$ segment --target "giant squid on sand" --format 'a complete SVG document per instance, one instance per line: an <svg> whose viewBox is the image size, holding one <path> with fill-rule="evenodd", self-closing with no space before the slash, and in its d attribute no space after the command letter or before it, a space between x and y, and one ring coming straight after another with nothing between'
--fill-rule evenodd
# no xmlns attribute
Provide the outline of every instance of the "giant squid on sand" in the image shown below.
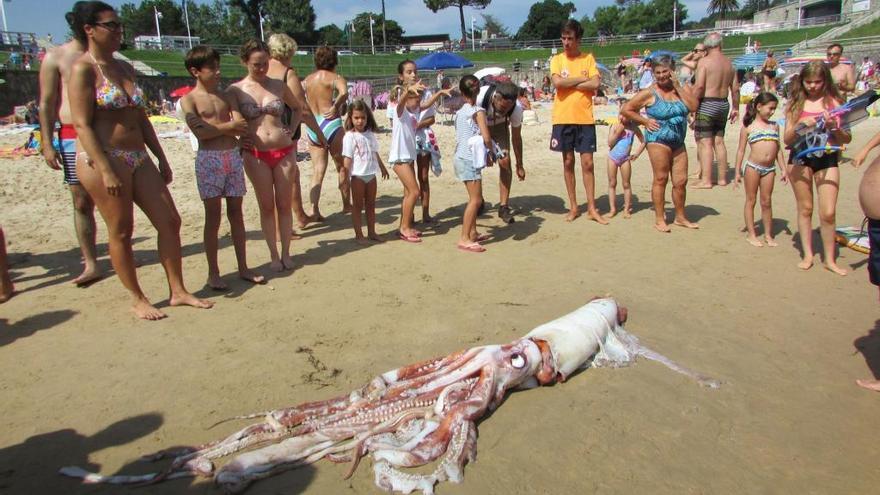
<svg viewBox="0 0 880 495"><path fill-rule="evenodd" d="M628 366L638 355L661 362L711 388L719 383L689 370L640 345L638 339L622 328L627 312L611 298L595 300L565 316L535 328L524 337L509 344L474 347L443 357L395 369L373 378L366 386L348 395L230 419L263 419L218 441L180 451L164 451L145 458L151 460L173 456L172 464L163 472L153 474L102 476L74 467L61 468L61 474L83 478L85 483L150 483L183 476L213 476L216 483L231 493L242 491L253 481L323 459L352 463L347 476L352 475L362 457L371 457L377 487L409 494L416 489L430 495L436 483L447 480L460 483L464 464L475 459L477 434L475 422L500 404L507 390L562 382L579 367ZM407 472L402 469L437 462L430 473ZM213 460L245 450L217 470Z"/></svg>

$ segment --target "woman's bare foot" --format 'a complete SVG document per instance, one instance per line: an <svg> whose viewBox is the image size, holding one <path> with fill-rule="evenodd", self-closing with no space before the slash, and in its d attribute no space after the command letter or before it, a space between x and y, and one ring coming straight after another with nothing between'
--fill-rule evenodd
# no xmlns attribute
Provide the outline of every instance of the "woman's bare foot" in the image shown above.
<svg viewBox="0 0 880 495"><path fill-rule="evenodd" d="M288 270L292 270L295 266L293 258L291 256L287 255L288 256L282 256L281 261L282 264L284 269Z"/></svg>
<svg viewBox="0 0 880 495"><path fill-rule="evenodd" d="M208 281L207 279L207 284L211 289L220 291L229 289L228 287L219 274L209 274Z"/></svg>
<svg viewBox="0 0 880 495"><path fill-rule="evenodd" d="M425 214L423 214L422 221L422 223L427 224L434 225L438 223L438 221L433 217L429 215Z"/></svg>
<svg viewBox="0 0 880 495"><path fill-rule="evenodd" d="M691 188L698 189L712 189L713 185L710 183L698 182L696 182L690 185Z"/></svg>
<svg viewBox="0 0 880 495"><path fill-rule="evenodd" d="M184 293L177 295L172 295L168 303L172 306L189 306L202 309L208 309L213 307L214 303L207 300L200 299L189 293Z"/></svg>
<svg viewBox="0 0 880 495"><path fill-rule="evenodd" d="M270 263L270 269L274 272L279 273L283 271L284 271L284 266L280 260L276 260L271 262Z"/></svg>
<svg viewBox="0 0 880 495"><path fill-rule="evenodd" d="M165 318L167 317L167 315L155 307L146 299L137 299L132 306L132 310L137 317L143 319L153 321Z"/></svg>
<svg viewBox="0 0 880 495"><path fill-rule="evenodd" d="M587 214L590 219L602 225L608 225L609 221L601 216L598 211L594 209L595 210L589 210Z"/></svg>
<svg viewBox="0 0 880 495"><path fill-rule="evenodd" d="M384 243L385 241L383 238L376 233L370 233L372 234L368 234L368 238L373 241L380 243Z"/></svg>
<svg viewBox="0 0 880 495"><path fill-rule="evenodd" d="M356 236L355 241L358 244L362 246L366 246L370 245L370 243L367 238L361 235L360 236Z"/></svg>
<svg viewBox="0 0 880 495"><path fill-rule="evenodd" d="M577 210L570 210L568 214L564 217L566 222L571 222L577 218L580 214Z"/></svg>
<svg viewBox="0 0 880 495"><path fill-rule="evenodd" d="M246 268L238 271L240 279L251 282L255 284L265 284L266 282L265 277L257 273L252 270Z"/></svg>
<svg viewBox="0 0 880 495"><path fill-rule="evenodd" d="M856 380L856 384L861 387L866 389L875 391L880 392L880 380L864 380L860 379Z"/></svg>
<svg viewBox="0 0 880 495"><path fill-rule="evenodd" d="M609 219L616 217L617 211L616 209L611 209L608 213L604 215L604 218Z"/></svg>
<svg viewBox="0 0 880 495"><path fill-rule="evenodd" d="M717 183L718 186L723 187L727 186L729 182L720 180Z"/></svg>
<svg viewBox="0 0 880 495"><path fill-rule="evenodd" d="M666 222L659 222L654 224L654 228L660 232L663 233L669 233L671 232L671 228L669 226Z"/></svg>
<svg viewBox="0 0 880 495"><path fill-rule="evenodd" d="M623 217L626 219L630 219L632 216L632 209L629 207L625 207L623 211Z"/></svg>
<svg viewBox="0 0 880 495"><path fill-rule="evenodd" d="M699 225L697 223L691 222L685 218L678 218L680 219L675 219L673 223L674 225L690 229L699 229Z"/></svg>
<svg viewBox="0 0 880 495"><path fill-rule="evenodd" d="M801 262L797 263L797 267L802 270L806 270L810 269L813 265L813 261L812 256L808 256L810 257L804 257Z"/></svg>
<svg viewBox="0 0 880 495"><path fill-rule="evenodd" d="M90 269L86 268L81 274L71 282L78 287L87 287L98 281L103 278L104 274L98 269L95 267Z"/></svg>
<svg viewBox="0 0 880 495"><path fill-rule="evenodd" d="M292 230L291 233L291 238L290 236L291 241L303 240L303 236L297 234L295 230Z"/></svg>
<svg viewBox="0 0 880 495"><path fill-rule="evenodd" d="M772 247L776 247L779 245L778 244L773 237L769 236L765 236L765 241L767 246Z"/></svg>
<svg viewBox="0 0 880 495"><path fill-rule="evenodd" d="M748 243L755 247L763 247L764 245L762 241L756 237L754 236L747 236L746 239Z"/></svg>
<svg viewBox="0 0 880 495"><path fill-rule="evenodd" d="M824 267L828 270L841 276L846 276L848 272L845 269L841 268L834 263L825 263Z"/></svg>

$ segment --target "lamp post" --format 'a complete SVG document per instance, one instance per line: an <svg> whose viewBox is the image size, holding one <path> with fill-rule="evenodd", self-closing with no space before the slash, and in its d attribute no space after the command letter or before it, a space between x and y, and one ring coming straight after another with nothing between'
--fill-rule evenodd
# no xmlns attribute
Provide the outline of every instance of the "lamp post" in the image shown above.
<svg viewBox="0 0 880 495"><path fill-rule="evenodd" d="M471 20L471 24L472 44L472 52L475 51L475 29L474 27L475 19L472 15Z"/></svg>
<svg viewBox="0 0 880 495"><path fill-rule="evenodd" d="M798 8L797 13L798 17L797 22L797 28L800 29L801 27L802 7L802 0L798 0Z"/></svg>
<svg viewBox="0 0 880 495"><path fill-rule="evenodd" d="M678 0L673 0L673 40L675 40L677 36L677 17L678 11L677 6Z"/></svg>
<svg viewBox="0 0 880 495"><path fill-rule="evenodd" d="M0 0L0 14L2 14L2 19L4 35L4 39L6 35L5 31L6 32L8 31L7 22L5 11L5 5L4 7L5 0ZM3 40L5 43L5 39Z"/></svg>
<svg viewBox="0 0 880 495"><path fill-rule="evenodd" d="M183 4L185 17L185 21L187 30L187 35L189 48L192 49L192 40L189 21L188 17L188 13L187 0L183 0Z"/></svg>
<svg viewBox="0 0 880 495"><path fill-rule="evenodd" d="M159 21L162 17L162 13L158 11L157 7L153 6L156 29L159 47L160 51L162 48L162 41Z"/></svg>
<svg viewBox="0 0 880 495"><path fill-rule="evenodd" d="M373 28L374 20L370 14L369 19L370 31L371 51L374 56L375 54L375 49L373 33Z"/></svg>
<svg viewBox="0 0 880 495"><path fill-rule="evenodd" d="M264 30L264 21L265 19L261 7L259 11L260 31L261 41L265 41Z"/></svg>
<svg viewBox="0 0 880 495"><path fill-rule="evenodd" d="M387 52L386 24L385 0L381 0L382 16L382 29L383 49L383 53Z"/></svg>

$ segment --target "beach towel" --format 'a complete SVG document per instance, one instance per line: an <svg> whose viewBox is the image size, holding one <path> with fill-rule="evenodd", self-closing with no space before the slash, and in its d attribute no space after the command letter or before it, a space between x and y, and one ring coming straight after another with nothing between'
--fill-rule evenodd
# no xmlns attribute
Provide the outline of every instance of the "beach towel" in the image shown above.
<svg viewBox="0 0 880 495"><path fill-rule="evenodd" d="M866 231L860 228L854 227L837 227L836 232L835 239L838 244L848 247L854 250L868 255L870 251L869 239Z"/></svg>
<svg viewBox="0 0 880 495"><path fill-rule="evenodd" d="M435 176L439 177L442 172L442 168L440 160L441 156L440 149L434 132L430 127L418 131L416 137L416 142L417 152L422 153L430 153L431 158L432 170Z"/></svg>

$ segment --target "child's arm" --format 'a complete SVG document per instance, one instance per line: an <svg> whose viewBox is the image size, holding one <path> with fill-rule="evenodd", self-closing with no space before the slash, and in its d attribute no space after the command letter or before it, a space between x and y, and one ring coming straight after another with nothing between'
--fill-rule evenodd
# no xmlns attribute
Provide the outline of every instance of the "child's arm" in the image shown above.
<svg viewBox="0 0 880 495"><path fill-rule="evenodd" d="M381 173L381 175L383 179L387 179L389 178L389 174L378 152L375 152L375 156L378 162Z"/></svg>
<svg viewBox="0 0 880 495"><path fill-rule="evenodd" d="M184 114L186 123L190 130L200 141L204 140L208 140L226 135L236 137L247 132L247 123L243 118L239 120L233 120L216 124L212 124L202 119L198 112L198 107L194 100L190 95L186 95L181 100L181 108Z"/></svg>
<svg viewBox="0 0 880 495"><path fill-rule="evenodd" d="M742 181L742 173L741 169L747 143L748 137L748 128L744 125L741 129L739 139L736 158L733 164L735 169L734 188L737 188Z"/></svg>
<svg viewBox="0 0 880 495"><path fill-rule="evenodd" d="M635 127L633 131L635 135L640 141L639 147L638 147L636 152L630 155L630 161L634 161L643 153L646 148L646 142L643 134L640 127Z"/></svg>
<svg viewBox="0 0 880 495"><path fill-rule="evenodd" d="M607 141L608 146L609 150L613 148L619 139L622 131L624 130L624 126L619 123L612 125L609 131Z"/></svg>
<svg viewBox="0 0 880 495"><path fill-rule="evenodd" d="M440 96L445 96L449 97L451 94L451 89L441 89L432 94L432 96L425 101L421 103L421 107L420 105L421 110L425 110L433 106L434 104Z"/></svg>
<svg viewBox="0 0 880 495"><path fill-rule="evenodd" d="M864 162L867 158L868 155L875 147L880 146L880 132L878 132L856 155L853 161L855 167L860 167Z"/></svg>
<svg viewBox="0 0 880 495"><path fill-rule="evenodd" d="M485 112L481 109L472 115L480 130L481 137L483 138L484 145L489 152L487 159L487 166L491 166L494 162L494 153L490 152L493 150L491 136L488 126Z"/></svg>

